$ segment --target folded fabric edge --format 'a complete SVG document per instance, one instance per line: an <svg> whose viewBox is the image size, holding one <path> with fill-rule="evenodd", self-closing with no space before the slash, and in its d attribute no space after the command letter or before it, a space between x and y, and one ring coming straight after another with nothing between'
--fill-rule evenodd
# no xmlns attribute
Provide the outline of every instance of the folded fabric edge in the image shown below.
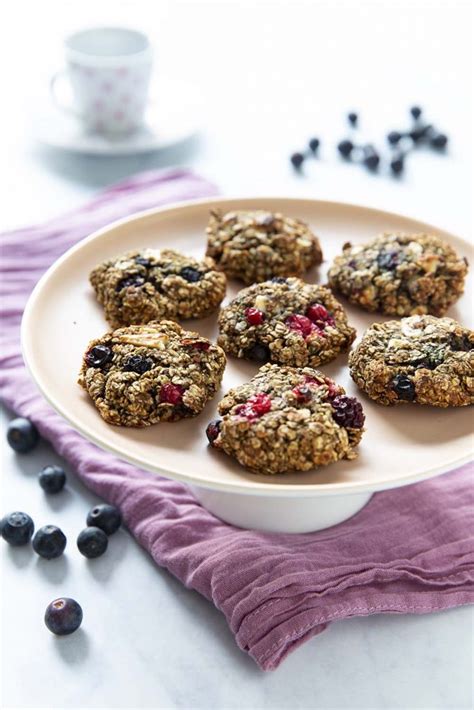
<svg viewBox="0 0 474 710"><path fill-rule="evenodd" d="M281 635L268 648L268 638L254 646L246 648L241 646L238 639L239 646L251 656L262 670L267 671L275 670L288 655L310 638L323 632L331 622L356 617L363 617L378 614L424 614L441 611L474 603L474 591L466 589L453 592L428 604L411 602L406 597L402 598L392 595L388 595L383 604L372 605L366 602L361 601L357 607L350 604L342 605L336 602L334 610L329 609L322 615L319 610L313 610L310 620L302 621L298 627L285 635ZM292 623L296 620L293 616Z"/></svg>

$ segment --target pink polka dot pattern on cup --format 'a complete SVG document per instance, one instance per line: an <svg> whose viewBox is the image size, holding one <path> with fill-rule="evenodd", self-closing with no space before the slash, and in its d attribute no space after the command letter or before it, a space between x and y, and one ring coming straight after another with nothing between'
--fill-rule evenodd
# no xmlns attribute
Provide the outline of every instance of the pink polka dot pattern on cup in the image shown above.
<svg viewBox="0 0 474 710"><path fill-rule="evenodd" d="M105 134L109 134L129 132L141 125L146 106L151 67L151 61L131 68L125 66L93 68L70 63L70 80L79 112L84 118L84 123L90 130Z"/></svg>

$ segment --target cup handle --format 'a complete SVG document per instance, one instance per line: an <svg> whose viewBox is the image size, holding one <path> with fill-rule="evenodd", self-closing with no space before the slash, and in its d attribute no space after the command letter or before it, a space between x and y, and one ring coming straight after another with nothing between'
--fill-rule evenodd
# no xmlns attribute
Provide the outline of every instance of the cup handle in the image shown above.
<svg viewBox="0 0 474 710"><path fill-rule="evenodd" d="M67 73L65 69L61 69L53 74L50 79L50 94L54 104L61 111L77 118L82 118L81 114L73 108L72 103L65 103L58 95L57 90L58 82L67 80Z"/></svg>

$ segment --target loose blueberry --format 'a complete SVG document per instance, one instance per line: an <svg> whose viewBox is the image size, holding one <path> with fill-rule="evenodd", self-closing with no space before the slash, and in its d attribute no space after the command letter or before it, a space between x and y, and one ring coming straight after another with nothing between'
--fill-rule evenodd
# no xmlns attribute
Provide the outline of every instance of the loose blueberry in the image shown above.
<svg viewBox="0 0 474 710"><path fill-rule="evenodd" d="M106 345L98 345L93 347L86 353L85 358L86 364L91 367L100 368L112 360L113 356L112 348Z"/></svg>
<svg viewBox="0 0 474 710"><path fill-rule="evenodd" d="M13 546L19 546L26 545L30 540L34 531L34 523L30 516L23 512L16 511L4 516L0 522L1 535L6 542Z"/></svg>
<svg viewBox="0 0 474 710"><path fill-rule="evenodd" d="M299 152L296 152L291 155L290 160L294 168L298 170L302 165L305 159L303 154Z"/></svg>
<svg viewBox="0 0 474 710"><path fill-rule="evenodd" d="M396 131L391 131L387 136L387 140L390 145L396 145L399 143L403 136L400 132Z"/></svg>
<svg viewBox="0 0 474 710"><path fill-rule="evenodd" d="M39 529L33 537L32 545L35 552L42 557L49 560L59 557L64 551L67 542L66 537L62 531L57 527L53 525L46 525Z"/></svg>
<svg viewBox="0 0 474 710"><path fill-rule="evenodd" d="M27 453L35 447L39 439L39 434L34 424L26 418L16 418L9 423L7 430L7 439L8 443L12 449L19 453Z"/></svg>
<svg viewBox="0 0 474 710"><path fill-rule="evenodd" d="M410 113L415 120L418 120L420 117L422 113L422 109L418 106L412 106L410 109Z"/></svg>
<svg viewBox="0 0 474 710"><path fill-rule="evenodd" d="M162 386L159 393L159 399L160 403L166 403L174 405L181 403L184 391L184 387L180 385L175 385L171 383L167 383Z"/></svg>
<svg viewBox="0 0 474 710"><path fill-rule="evenodd" d="M101 529L94 526L90 526L81 531L77 539L77 546L82 555L89 559L100 557L107 549L108 545L108 535Z"/></svg>
<svg viewBox="0 0 474 710"><path fill-rule="evenodd" d="M337 147L340 154L345 158L349 158L354 148L354 144L349 140L344 140L340 142L339 143Z"/></svg>
<svg viewBox="0 0 474 710"><path fill-rule="evenodd" d="M395 153L390 162L390 168L393 174L397 175L404 171L404 157L403 153Z"/></svg>
<svg viewBox="0 0 474 710"><path fill-rule="evenodd" d="M365 416L363 412L362 406L356 398L344 395L340 395L333 398L331 402L331 405L333 409L332 415L335 421L341 426L348 428L362 428L365 421Z"/></svg>
<svg viewBox="0 0 474 710"><path fill-rule="evenodd" d="M396 269L400 262L400 256L399 252L395 251L383 251L378 254L377 259L378 266L382 270L392 270Z"/></svg>
<svg viewBox="0 0 474 710"><path fill-rule="evenodd" d="M365 166L371 170L375 170L378 168L380 161L380 156L372 145L368 145L364 147L364 154L362 162Z"/></svg>
<svg viewBox="0 0 474 710"><path fill-rule="evenodd" d="M315 154L318 150L320 145L320 139L315 137L310 139L308 144L311 151Z"/></svg>
<svg viewBox="0 0 474 710"><path fill-rule="evenodd" d="M108 535L115 533L119 528L122 522L122 517L118 508L112 505L106 504L99 504L89 511L86 522L88 526L98 527Z"/></svg>
<svg viewBox="0 0 474 710"><path fill-rule="evenodd" d="M358 121L358 114L354 112L350 112L347 116L348 121L350 125L355 126L357 125Z"/></svg>
<svg viewBox="0 0 474 710"><path fill-rule="evenodd" d="M46 493L51 494L59 493L64 487L66 480L66 475L63 469L56 465L48 465L41 470L38 476L39 484Z"/></svg>
<svg viewBox="0 0 474 710"><path fill-rule="evenodd" d="M222 423L222 419L213 419L207 426L206 431L206 435L211 446L217 438L220 432Z"/></svg>
<svg viewBox="0 0 474 710"><path fill-rule="evenodd" d="M409 401L413 401L416 396L416 392L415 387L413 383L409 377L405 375L400 374L395 376L392 383L393 390L395 391L399 399Z"/></svg>
<svg viewBox="0 0 474 710"><path fill-rule="evenodd" d="M259 309L252 307L250 307L245 310L245 316L248 324L250 325L257 326L262 324L265 318L265 314Z"/></svg>
<svg viewBox="0 0 474 710"><path fill-rule="evenodd" d="M56 635L67 635L72 633L80 627L83 619L83 612L81 606L74 600L70 598L60 598L51 602L46 609L44 619L46 625L49 630Z"/></svg>
<svg viewBox="0 0 474 710"><path fill-rule="evenodd" d="M134 372L138 374L143 374L153 368L155 364L151 358L146 358L142 356L138 355L131 355L124 363L124 371Z"/></svg>
<svg viewBox="0 0 474 710"><path fill-rule="evenodd" d="M123 289L131 287L138 287L142 286L145 282L144 277L139 274L135 274L127 277L118 282L116 287L116 291L120 291Z"/></svg>
<svg viewBox="0 0 474 710"><path fill-rule="evenodd" d="M265 362L269 360L271 355L270 349L265 345L261 343L257 342L245 351L245 357L248 359L259 362Z"/></svg>
<svg viewBox="0 0 474 710"><path fill-rule="evenodd" d="M448 137L444 134L440 133L437 133L430 138L430 145L435 148L440 149L442 149L446 147L448 141Z"/></svg>
<svg viewBox="0 0 474 710"><path fill-rule="evenodd" d="M192 267L184 267L180 272L180 276L188 282L193 283L200 281L204 275L199 271Z"/></svg>
<svg viewBox="0 0 474 710"><path fill-rule="evenodd" d="M135 262L138 266L139 265L146 267L148 267L152 264L149 258L141 256L137 256L136 258L135 256Z"/></svg>

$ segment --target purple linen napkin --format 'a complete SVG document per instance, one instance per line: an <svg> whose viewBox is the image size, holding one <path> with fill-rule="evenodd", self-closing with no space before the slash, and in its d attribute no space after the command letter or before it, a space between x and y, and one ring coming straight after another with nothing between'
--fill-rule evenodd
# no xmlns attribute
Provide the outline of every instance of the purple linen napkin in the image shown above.
<svg viewBox="0 0 474 710"><path fill-rule="evenodd" d="M104 191L84 207L45 225L12 231L2 236L1 285L2 332L0 394L4 403L14 411L33 420L44 438L49 440L87 486L104 499L120 507L128 528L159 565L166 568L187 586L200 592L223 612L240 648L248 652L263 670L275 669L290 651L325 628L333 620L378 613L426 613L474 602L474 551L472 467L467 466L432 480L375 495L367 507L351 520L319 533L299 535L269 534L238 529L223 523L200 506L184 485L135 468L88 443L48 406L27 375L20 354L19 331L21 315L30 291L46 268L72 244L113 220L142 209L174 201L212 195L216 189L188 171L173 170L139 174Z"/></svg>

